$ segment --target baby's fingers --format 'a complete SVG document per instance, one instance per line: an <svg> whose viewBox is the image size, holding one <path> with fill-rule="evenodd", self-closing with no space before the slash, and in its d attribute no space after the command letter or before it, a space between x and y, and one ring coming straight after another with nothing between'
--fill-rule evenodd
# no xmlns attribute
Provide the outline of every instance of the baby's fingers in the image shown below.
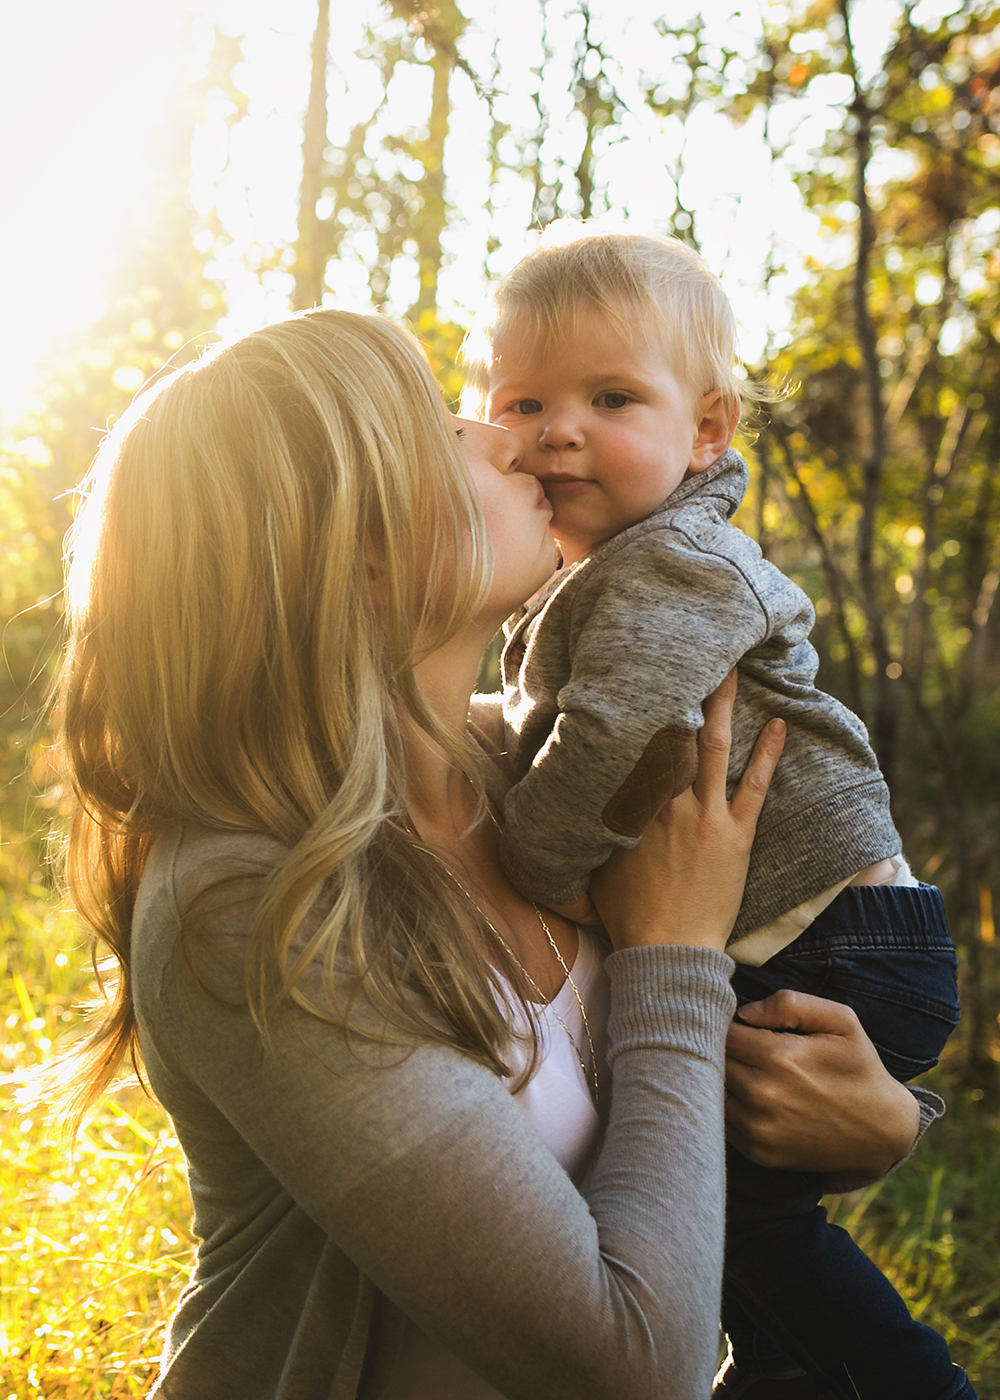
<svg viewBox="0 0 1000 1400"><path fill-rule="evenodd" d="M786 735L786 726L784 720L772 719L765 727L757 739L752 756L734 793L731 803L731 811L735 818L756 823L784 746Z"/></svg>

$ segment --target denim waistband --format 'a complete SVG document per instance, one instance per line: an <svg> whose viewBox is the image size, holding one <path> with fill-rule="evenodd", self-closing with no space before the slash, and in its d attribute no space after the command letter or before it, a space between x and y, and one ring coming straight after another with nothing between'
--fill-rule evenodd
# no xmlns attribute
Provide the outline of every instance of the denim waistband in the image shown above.
<svg viewBox="0 0 1000 1400"><path fill-rule="evenodd" d="M872 946L935 950L952 948L942 895L939 888L923 884L915 886L849 886L840 893L786 951L804 953L829 947L833 944L860 949Z"/></svg>

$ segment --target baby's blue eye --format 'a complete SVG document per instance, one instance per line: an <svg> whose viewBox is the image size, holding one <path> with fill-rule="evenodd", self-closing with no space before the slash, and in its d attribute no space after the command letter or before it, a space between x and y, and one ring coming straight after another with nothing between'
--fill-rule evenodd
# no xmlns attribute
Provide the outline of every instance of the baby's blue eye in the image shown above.
<svg viewBox="0 0 1000 1400"><path fill-rule="evenodd" d="M542 406L539 401L532 399L524 399L515 404L515 410L520 413L526 415L534 414L541 411Z"/></svg>
<svg viewBox="0 0 1000 1400"><path fill-rule="evenodd" d="M627 395L623 393L611 391L601 395L598 399L598 405L611 409L619 409L625 407L630 401Z"/></svg>

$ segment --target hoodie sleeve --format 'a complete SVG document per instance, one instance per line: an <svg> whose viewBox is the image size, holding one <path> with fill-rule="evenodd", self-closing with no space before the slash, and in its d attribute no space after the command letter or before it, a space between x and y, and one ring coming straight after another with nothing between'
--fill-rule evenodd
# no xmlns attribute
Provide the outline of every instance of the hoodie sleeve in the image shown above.
<svg viewBox="0 0 1000 1400"><path fill-rule="evenodd" d="M646 536L611 554L585 581L573 602L567 638L551 648L552 666L564 665L568 647L570 675L557 691L558 716L526 775L512 788L505 802L504 867L511 882L529 898L556 905L572 903L586 892L591 872L602 865L616 845L633 846L662 804L691 785L697 770L697 734L703 723L702 704L742 656L768 634L768 614L751 582L733 560L677 531ZM546 662L545 620L533 642L535 675Z"/></svg>

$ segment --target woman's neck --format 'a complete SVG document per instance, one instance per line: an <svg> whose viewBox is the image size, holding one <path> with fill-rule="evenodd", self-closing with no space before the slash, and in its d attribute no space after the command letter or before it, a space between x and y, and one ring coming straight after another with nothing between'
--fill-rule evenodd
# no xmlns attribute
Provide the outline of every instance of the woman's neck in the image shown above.
<svg viewBox="0 0 1000 1400"><path fill-rule="evenodd" d="M564 979L563 965L572 966L578 947L576 929L552 913L545 915L563 962L559 962L541 928L537 909L510 886L501 870L498 857L498 830L494 820L475 822L478 804L476 789L459 765L409 719L405 723L408 816L424 843L431 848L512 950L517 966L529 975L523 991L530 998L539 991L546 1000L557 993ZM477 637L471 644L463 634L435 652L415 668L416 680L427 704L444 724L464 730L483 650L489 638Z"/></svg>
<svg viewBox="0 0 1000 1400"><path fill-rule="evenodd" d="M421 834L429 835L425 828L433 828L435 835L448 837L447 844L468 827L475 810L475 794L464 773L455 766L453 759L426 733L409 720L405 725L407 791L410 814ZM468 629L423 659L414 669L416 681L426 703L440 721L454 730L463 731L466 727L471 696L477 679L484 644L478 634L470 639Z"/></svg>

